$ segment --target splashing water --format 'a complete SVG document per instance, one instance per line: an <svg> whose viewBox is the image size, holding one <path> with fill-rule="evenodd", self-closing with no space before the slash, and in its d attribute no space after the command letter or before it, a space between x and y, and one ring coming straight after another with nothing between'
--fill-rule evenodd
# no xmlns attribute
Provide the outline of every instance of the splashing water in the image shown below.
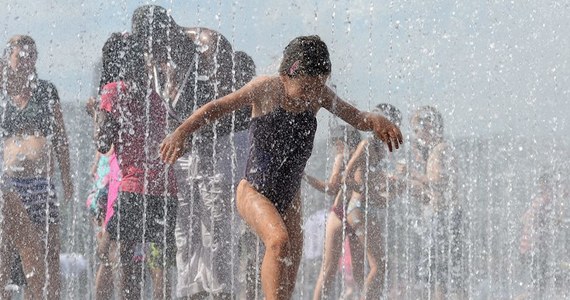
<svg viewBox="0 0 570 300"><path fill-rule="evenodd" d="M338 85L337 93L361 109L368 110L383 102L391 103L403 112L402 129L406 136L404 148L386 157L384 165L366 164L367 195L382 189L370 174L405 166L399 178L405 182L402 192L389 200L380 213L365 205L364 245L378 243L384 247L384 295L391 299L437 299L442 291L448 298L483 299L501 298L562 299L570 297L567 287L570 280L570 260L567 249L570 244L569 173L570 141L568 137L569 53L568 27L567 8L564 3L553 1L537 3L496 2L483 4L454 1L401 2L380 3L373 1L340 2L332 1L306 3L293 0L288 2L248 3L234 2L227 6L219 2L161 3L181 25L209 27L226 34L235 50L244 50L255 59L258 74L275 74L284 44L299 33L319 34L330 48L333 66L331 81ZM39 50L37 77L55 82L60 96L69 139L76 199L59 203L60 219L61 253L81 256L88 262L76 278L62 276L62 294L65 299L94 298L94 277L98 265L97 246L91 218L82 204L92 183L88 170L93 155L92 124L83 107L84 99L97 93L92 73L100 73L93 64L100 59L100 49L109 32L130 30L130 18L134 9L142 3L84 1L80 5L66 1L34 4L8 0L1 15L5 42L14 34L28 33L35 39ZM410 124L413 113L424 104L436 107L444 119L444 136L455 156L456 168L449 175L456 179L457 210L438 211L417 199L410 181L416 134ZM232 253L230 289L238 295L245 294L245 273L241 271L247 257L258 267L263 257L263 244L253 235L244 243L237 232L226 242L246 248ZM306 172L327 179L332 169L334 146L330 142L330 129L343 121L319 114L319 127L314 150ZM303 257L297 278L294 299L311 299L323 256ZM305 185L302 189L304 221L331 208L331 199ZM348 266L343 264L335 279L333 295L346 297L351 287L355 298L362 291L352 281ZM210 69L191 71L191 85L211 81L220 63L216 61ZM238 171L240 147L230 142L231 163L228 172L232 182L242 178ZM244 231L232 196L229 220L233 232ZM49 193L63 199L58 170L50 165L47 180L56 182L56 190ZM374 238L369 230L375 213L381 214L381 238ZM303 229L313 231L309 237L323 239L327 223L321 222ZM260 269L253 267L254 297L263 298L259 285ZM193 236L215 223L211 222L190 229L188 235ZM198 54L209 53L213 48L195 41ZM149 298L153 289L151 280L144 283L142 294ZM191 216L200 207L192 201L187 207ZM222 144L222 135L214 132L212 144ZM170 269L163 277L176 278L176 269ZM362 274L367 274L371 265L365 259ZM458 242L445 238L456 230ZM186 164L180 174L187 177L190 167ZM53 11L70 11L66 16L54 15ZM157 151L148 145L144 152L150 155ZM221 153L214 151L209 159L216 161ZM539 180L544 174L551 178L544 185ZM12 166L10 172L24 171L22 167ZM190 186L186 193L196 193L197 186ZM216 84L211 93L218 93L222 84ZM26 156L19 153L15 159L25 162ZM343 238L350 234L345 225L342 232ZM50 154L48 161L55 163L58 159ZM204 251L212 255L214 249L205 247ZM41 260L49 266L45 252ZM16 294L18 286L7 286ZM50 227L42 225L42 230L49 233ZM352 258L367 255L352 253ZM6 238L0 233L0 245Z"/></svg>

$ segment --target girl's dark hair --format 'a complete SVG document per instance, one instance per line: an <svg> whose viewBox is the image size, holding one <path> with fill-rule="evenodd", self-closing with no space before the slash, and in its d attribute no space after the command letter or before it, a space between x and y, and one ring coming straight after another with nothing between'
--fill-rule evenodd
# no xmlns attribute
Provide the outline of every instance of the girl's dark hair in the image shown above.
<svg viewBox="0 0 570 300"><path fill-rule="evenodd" d="M152 55L156 61L163 62L167 60L168 47L177 44L173 42L177 37L179 27L175 22L166 9L160 6L154 5L144 5L139 7L133 12L132 21L132 34L140 37L140 40L145 42L141 46L143 47L144 51Z"/></svg>
<svg viewBox="0 0 570 300"><path fill-rule="evenodd" d="M123 62L123 68L120 73L121 79L129 82L132 87L136 86L138 90L137 92L142 95L146 94L149 81L148 75L146 71L146 64L144 56L143 44L137 36L131 35L126 38L126 44Z"/></svg>
<svg viewBox="0 0 570 300"><path fill-rule="evenodd" d="M416 116L418 121L422 126L429 125L434 128L435 132L439 134L443 134L444 125L443 122L443 118L441 114L435 107L431 106L423 106L418 108L414 116Z"/></svg>
<svg viewBox="0 0 570 300"><path fill-rule="evenodd" d="M124 79L122 75L123 69L126 62L125 57L127 49L127 36L121 33L113 33L106 41L102 49L102 67L99 87L101 88L106 84Z"/></svg>
<svg viewBox="0 0 570 300"><path fill-rule="evenodd" d="M29 53L29 54L35 58L37 58L38 52L37 54L37 49L36 44L33 38L27 35L18 35L11 38L8 43L5 53L9 55L14 47L18 47L26 49Z"/></svg>
<svg viewBox="0 0 570 300"><path fill-rule="evenodd" d="M400 126L402 120L402 116L401 111L394 106L390 104L386 103L383 103L379 104L372 110L373 112L381 114L393 123L398 126Z"/></svg>
<svg viewBox="0 0 570 300"><path fill-rule="evenodd" d="M113 33L106 42L102 49L103 57L102 72L100 84L100 88L107 84L112 82L123 81L129 82L132 87L136 87L141 94L146 91L147 78L146 76L144 54L141 41L136 36L119 33Z"/></svg>
<svg viewBox="0 0 570 300"><path fill-rule="evenodd" d="M355 149L361 140L361 136L358 130L351 126L345 125L338 125L332 129L330 138L332 142L333 141L339 140L346 143L350 149Z"/></svg>
<svg viewBox="0 0 570 300"><path fill-rule="evenodd" d="M300 75L314 76L325 75L329 75L331 72L331 65L329 52L327 46L316 34L312 36L301 36L292 40L283 51L283 57L279 69L279 75L286 75L292 77Z"/></svg>

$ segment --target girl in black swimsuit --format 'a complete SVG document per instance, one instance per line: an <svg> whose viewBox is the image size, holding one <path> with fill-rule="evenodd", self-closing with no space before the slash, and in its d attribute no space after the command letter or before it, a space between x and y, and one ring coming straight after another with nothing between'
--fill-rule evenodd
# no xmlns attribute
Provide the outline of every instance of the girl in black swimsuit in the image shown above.
<svg viewBox="0 0 570 300"><path fill-rule="evenodd" d="M241 216L264 243L266 250L262 265L261 280L266 299L289 299L293 291L302 248L301 211L299 191L304 168L311 153L317 124L315 116L320 108L325 108L361 131L372 131L392 149L402 143L401 131L388 120L378 115L362 112L338 97L326 84L331 71L331 65L326 44L317 36L296 37L285 49L278 76L268 76L258 77L239 90L205 105L196 111L162 143L160 151L162 159L169 163L175 162L184 152L184 140L202 126L246 105L252 105L252 120L250 125L251 147L245 177L240 183L237 190L237 208Z"/></svg>

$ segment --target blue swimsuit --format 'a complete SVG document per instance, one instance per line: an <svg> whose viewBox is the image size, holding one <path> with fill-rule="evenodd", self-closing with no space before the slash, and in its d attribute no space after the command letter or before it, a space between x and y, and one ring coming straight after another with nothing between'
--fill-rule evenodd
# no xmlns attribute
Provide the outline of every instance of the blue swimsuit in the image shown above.
<svg viewBox="0 0 570 300"><path fill-rule="evenodd" d="M250 151L246 169L245 179L260 193L274 203L280 213L285 211L299 191L304 169L312 151L317 124L315 113L308 111L296 114L288 112L279 107L270 113L252 119L250 123Z"/></svg>

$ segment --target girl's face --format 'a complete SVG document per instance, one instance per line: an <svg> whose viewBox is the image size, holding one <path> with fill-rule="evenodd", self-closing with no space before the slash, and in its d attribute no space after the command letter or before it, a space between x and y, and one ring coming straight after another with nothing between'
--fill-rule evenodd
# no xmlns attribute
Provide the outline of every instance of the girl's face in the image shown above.
<svg viewBox="0 0 570 300"><path fill-rule="evenodd" d="M418 141L422 145L426 145L430 141L435 138L435 132L433 127L431 123L421 120L417 115L412 118L411 125L414 134Z"/></svg>
<svg viewBox="0 0 570 300"><path fill-rule="evenodd" d="M16 72L27 73L31 72L35 69L36 59L36 54L35 50L18 46L13 46L10 54L9 61L10 66L12 70Z"/></svg>
<svg viewBox="0 0 570 300"><path fill-rule="evenodd" d="M286 95L289 98L297 100L314 99L318 98L321 94L326 86L326 82L328 78L328 75L312 76L306 76L303 75L299 76L292 77L286 76L282 76Z"/></svg>

